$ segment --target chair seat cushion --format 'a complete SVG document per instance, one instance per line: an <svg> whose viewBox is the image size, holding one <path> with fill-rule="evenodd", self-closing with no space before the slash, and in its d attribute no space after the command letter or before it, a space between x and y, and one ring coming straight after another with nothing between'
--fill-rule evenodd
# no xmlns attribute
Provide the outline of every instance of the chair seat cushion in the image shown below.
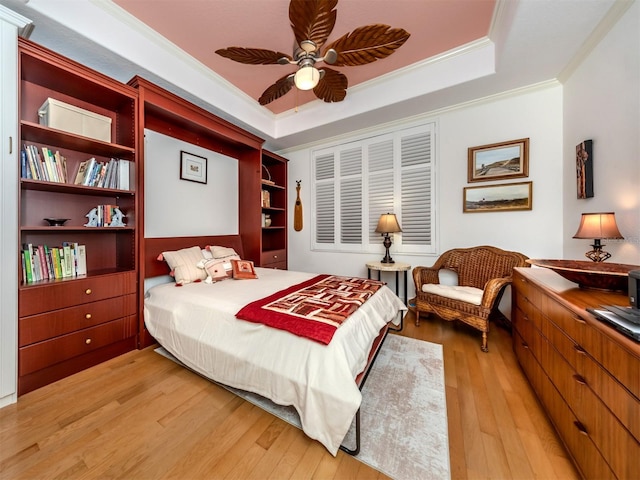
<svg viewBox="0 0 640 480"><path fill-rule="evenodd" d="M467 286L432 284L425 284L421 287L423 292L439 295L450 299L458 300L476 305L480 305L483 297L483 290L478 288Z"/></svg>

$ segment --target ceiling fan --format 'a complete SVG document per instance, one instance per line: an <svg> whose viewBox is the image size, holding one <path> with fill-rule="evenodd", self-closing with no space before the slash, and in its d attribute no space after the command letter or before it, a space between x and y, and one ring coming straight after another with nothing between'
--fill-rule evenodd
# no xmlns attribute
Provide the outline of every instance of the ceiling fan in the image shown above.
<svg viewBox="0 0 640 480"><path fill-rule="evenodd" d="M327 67L317 68L316 64L322 62L336 66L354 66L367 64L387 57L406 42L410 34L403 29L381 24L376 24L359 27L325 46L323 56L320 52L335 25L337 15L336 6L339 0L291 0L289 7L289 18L295 38L293 55L257 48L232 47L216 50L217 54L240 63L255 65L297 65L297 71L283 76L265 90L259 99L260 105L265 105L288 93L295 86L301 90L313 90L315 95L326 102L338 102L344 100L348 83L347 77L338 71Z"/></svg>

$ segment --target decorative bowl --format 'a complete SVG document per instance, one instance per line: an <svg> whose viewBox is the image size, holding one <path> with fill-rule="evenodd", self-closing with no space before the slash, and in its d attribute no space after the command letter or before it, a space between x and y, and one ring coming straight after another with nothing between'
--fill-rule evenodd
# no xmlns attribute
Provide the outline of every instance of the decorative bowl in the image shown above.
<svg viewBox="0 0 640 480"><path fill-rule="evenodd" d="M49 225L50 226L64 226L64 224L70 219L58 218L46 218L44 219Z"/></svg>
<svg viewBox="0 0 640 480"><path fill-rule="evenodd" d="M600 262L573 260L548 260L528 259L527 263L541 267L548 268L552 270L566 279L578 284L580 288L588 288L606 290L628 291L628 272L632 270L640 269L640 266L634 265Z"/></svg>

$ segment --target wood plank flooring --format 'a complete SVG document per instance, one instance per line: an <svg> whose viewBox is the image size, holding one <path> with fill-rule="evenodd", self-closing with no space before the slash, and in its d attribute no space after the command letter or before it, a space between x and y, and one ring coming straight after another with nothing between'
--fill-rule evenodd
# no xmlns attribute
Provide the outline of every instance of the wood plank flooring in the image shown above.
<svg viewBox="0 0 640 480"><path fill-rule="evenodd" d="M134 351L21 397L17 404L0 409L0 479L120 478L125 479L382 479L387 477L343 452L333 457L318 443L309 439L299 430L153 352L150 348ZM523 375L512 352L510 335L504 328L494 327L489 335L489 354L480 352L480 333L462 324L424 318L416 328L411 312L405 320L403 335L443 344L444 348L451 473L453 479L511 478L572 479L579 477Z"/></svg>

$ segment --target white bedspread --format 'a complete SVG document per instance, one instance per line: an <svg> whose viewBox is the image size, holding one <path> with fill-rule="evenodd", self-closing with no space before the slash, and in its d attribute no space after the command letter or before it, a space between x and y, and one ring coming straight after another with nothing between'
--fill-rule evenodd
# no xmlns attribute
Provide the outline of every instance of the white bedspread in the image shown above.
<svg viewBox="0 0 640 480"><path fill-rule="evenodd" d="M173 283L156 286L150 289L145 299L144 316L148 330L160 344L191 369L215 381L264 396L279 404L294 406L299 413L304 432L321 443L335 456L361 402L361 394L353 379L365 368L368 354L380 329L390 320L399 323L398 311L407 309L397 296L386 286L382 287L338 329L328 346L263 325L236 319L234 314L244 305L315 276L307 273L257 268L258 280L227 280L213 284L197 283L176 287Z"/></svg>

